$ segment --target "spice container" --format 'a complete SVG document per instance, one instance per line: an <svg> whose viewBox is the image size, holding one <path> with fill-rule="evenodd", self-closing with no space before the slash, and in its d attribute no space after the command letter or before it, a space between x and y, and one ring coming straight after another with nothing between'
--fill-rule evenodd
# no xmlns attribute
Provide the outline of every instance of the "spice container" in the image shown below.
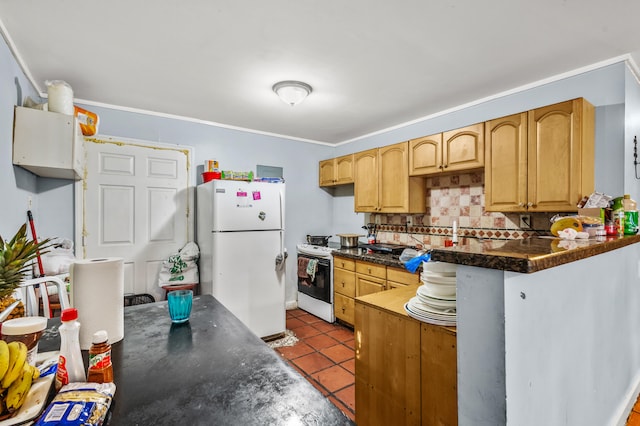
<svg viewBox="0 0 640 426"><path fill-rule="evenodd" d="M113 371L111 355L111 346L108 342L108 333L104 330L100 330L93 334L92 345L89 351L89 363L87 377L88 382L106 383L113 382Z"/></svg>

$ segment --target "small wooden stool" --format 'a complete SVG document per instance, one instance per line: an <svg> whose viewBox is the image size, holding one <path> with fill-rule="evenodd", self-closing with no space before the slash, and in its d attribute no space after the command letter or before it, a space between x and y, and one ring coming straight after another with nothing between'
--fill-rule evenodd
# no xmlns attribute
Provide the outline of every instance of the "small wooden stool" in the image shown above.
<svg viewBox="0 0 640 426"><path fill-rule="evenodd" d="M194 296L195 294L195 288L196 288L198 284L196 283L192 283L194 284L182 284L170 285L162 286L162 287L165 291L165 300L166 298L166 294L167 294L172 291L181 290L190 290L194 291Z"/></svg>

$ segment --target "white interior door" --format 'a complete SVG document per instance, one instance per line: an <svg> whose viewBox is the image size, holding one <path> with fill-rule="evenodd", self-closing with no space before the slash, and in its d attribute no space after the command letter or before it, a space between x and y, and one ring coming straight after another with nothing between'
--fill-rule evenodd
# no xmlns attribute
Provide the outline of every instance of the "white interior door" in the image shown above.
<svg viewBox="0 0 640 426"><path fill-rule="evenodd" d="M143 143L93 139L85 139L86 161L84 179L81 186L77 185L76 202L82 205L78 220L81 224L81 251L77 250L76 256L85 258L120 257L124 258L125 281L124 285L125 293L150 293L160 301L164 293L158 285L158 275L163 260L180 249L189 241L193 240L193 220L189 213L193 210L193 195L189 183L190 150L184 147L148 145Z"/></svg>

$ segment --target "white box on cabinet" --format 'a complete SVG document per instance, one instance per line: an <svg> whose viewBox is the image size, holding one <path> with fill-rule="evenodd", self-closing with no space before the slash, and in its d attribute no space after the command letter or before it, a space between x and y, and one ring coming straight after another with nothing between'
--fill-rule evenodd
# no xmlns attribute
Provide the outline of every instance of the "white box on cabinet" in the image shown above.
<svg viewBox="0 0 640 426"><path fill-rule="evenodd" d="M13 149L13 164L20 166L39 176L46 177L78 180L82 178L83 146L83 139L75 116L15 106Z"/></svg>

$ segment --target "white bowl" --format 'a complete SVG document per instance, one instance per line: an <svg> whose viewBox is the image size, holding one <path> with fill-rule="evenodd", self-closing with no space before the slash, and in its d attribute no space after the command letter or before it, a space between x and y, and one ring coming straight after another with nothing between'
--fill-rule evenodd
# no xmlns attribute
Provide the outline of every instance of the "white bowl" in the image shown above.
<svg viewBox="0 0 640 426"><path fill-rule="evenodd" d="M455 264L444 262L430 261L428 262L423 262L423 270L426 271L440 274L444 276L455 276L457 267L457 265Z"/></svg>

